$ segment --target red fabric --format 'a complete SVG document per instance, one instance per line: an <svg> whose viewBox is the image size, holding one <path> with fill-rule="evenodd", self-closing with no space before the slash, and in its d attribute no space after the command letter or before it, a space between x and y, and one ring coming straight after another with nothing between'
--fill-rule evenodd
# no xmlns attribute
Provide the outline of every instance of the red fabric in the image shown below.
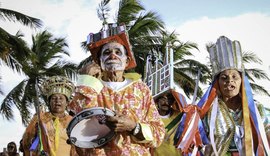
<svg viewBox="0 0 270 156"><path fill-rule="evenodd" d="M239 152L231 152L231 156L239 156Z"/></svg>

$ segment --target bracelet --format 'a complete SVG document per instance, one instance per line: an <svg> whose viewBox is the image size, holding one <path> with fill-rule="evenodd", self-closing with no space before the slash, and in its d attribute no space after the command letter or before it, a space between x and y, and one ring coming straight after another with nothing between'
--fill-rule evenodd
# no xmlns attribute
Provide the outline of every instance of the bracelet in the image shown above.
<svg viewBox="0 0 270 156"><path fill-rule="evenodd" d="M136 125L132 132L132 133L134 136L138 134L139 133L141 128L139 123L136 123Z"/></svg>

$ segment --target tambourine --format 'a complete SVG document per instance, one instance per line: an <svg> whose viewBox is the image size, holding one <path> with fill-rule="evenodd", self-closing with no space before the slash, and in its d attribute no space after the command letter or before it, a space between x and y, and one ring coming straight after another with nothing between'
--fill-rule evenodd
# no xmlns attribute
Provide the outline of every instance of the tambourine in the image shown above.
<svg viewBox="0 0 270 156"><path fill-rule="evenodd" d="M105 124L107 116L114 116L115 114L114 112L106 108L100 107L95 107L93 108L85 109L74 116L72 120L70 122L67 128L68 142L75 145L75 146L83 148L94 148L99 147L105 144L112 139L115 134L115 132L113 131Z"/></svg>

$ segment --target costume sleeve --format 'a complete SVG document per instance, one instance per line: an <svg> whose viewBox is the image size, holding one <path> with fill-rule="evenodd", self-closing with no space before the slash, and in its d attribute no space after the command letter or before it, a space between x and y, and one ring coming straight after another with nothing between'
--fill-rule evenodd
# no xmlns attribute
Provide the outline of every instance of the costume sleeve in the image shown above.
<svg viewBox="0 0 270 156"><path fill-rule="evenodd" d="M68 107L68 108L76 113L80 112L81 111L86 108L95 107L93 106L98 106L97 101L97 95L99 94L103 87L103 84L97 78L87 75L79 75L75 91L75 94L73 98Z"/></svg>
<svg viewBox="0 0 270 156"><path fill-rule="evenodd" d="M22 143L24 151L26 155L27 156L31 155L30 154L30 148L32 144L33 139L34 140L37 133L37 124L36 126L37 120L37 116L35 115L30 122L25 131L23 135Z"/></svg>
<svg viewBox="0 0 270 156"><path fill-rule="evenodd" d="M165 128L164 124L161 119L152 97L150 89L146 86L145 85L145 89L143 91L144 96L143 105L144 109L148 110L145 115L143 120L142 121L138 121L141 125L141 129L145 140L140 141L133 137L134 140L139 143L143 143L147 146L153 148L155 148L161 145L165 136Z"/></svg>

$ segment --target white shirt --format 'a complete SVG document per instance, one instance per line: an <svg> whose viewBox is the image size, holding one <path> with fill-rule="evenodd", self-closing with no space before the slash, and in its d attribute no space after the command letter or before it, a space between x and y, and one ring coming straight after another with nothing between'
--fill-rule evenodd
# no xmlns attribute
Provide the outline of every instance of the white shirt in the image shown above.
<svg viewBox="0 0 270 156"><path fill-rule="evenodd" d="M102 80L103 85L108 87L115 91L119 91L120 90L126 86L133 81L130 79L126 79L122 82L107 82Z"/></svg>

